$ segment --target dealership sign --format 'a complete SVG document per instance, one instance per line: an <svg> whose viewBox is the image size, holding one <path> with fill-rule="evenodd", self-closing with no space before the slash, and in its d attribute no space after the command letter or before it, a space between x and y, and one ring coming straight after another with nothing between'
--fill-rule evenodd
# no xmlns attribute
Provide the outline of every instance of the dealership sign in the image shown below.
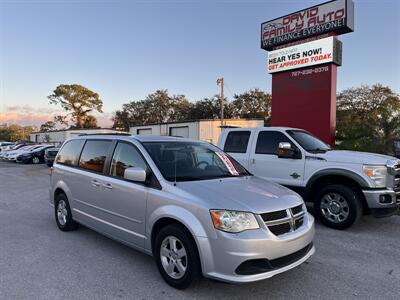
<svg viewBox="0 0 400 300"><path fill-rule="evenodd" d="M261 48L270 51L275 46L289 43L297 40L330 32L334 32L340 34L351 32L354 30L354 3L350 0L335 0L311 7L261 24Z"/></svg>
<svg viewBox="0 0 400 300"><path fill-rule="evenodd" d="M281 49L268 52L268 73L274 73L279 72L326 63L334 63L337 65L341 65L342 55L342 44L335 36L326 38Z"/></svg>

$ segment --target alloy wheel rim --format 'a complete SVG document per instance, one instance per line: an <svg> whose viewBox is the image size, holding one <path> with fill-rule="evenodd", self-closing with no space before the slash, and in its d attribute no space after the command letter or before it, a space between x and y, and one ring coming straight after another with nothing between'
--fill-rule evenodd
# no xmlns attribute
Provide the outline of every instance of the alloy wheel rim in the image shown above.
<svg viewBox="0 0 400 300"><path fill-rule="evenodd" d="M341 195L337 193L328 193L322 197L321 206L320 208L324 217L328 220L335 223L339 223L344 221L348 218L350 209L347 200Z"/></svg>
<svg viewBox="0 0 400 300"><path fill-rule="evenodd" d="M57 208L57 218L60 224L63 226L67 223L67 219L68 213L66 206L66 204L64 200L60 200L58 203Z"/></svg>
<svg viewBox="0 0 400 300"><path fill-rule="evenodd" d="M39 158L35 157L32 159L33 164L34 163L35 164L39 163Z"/></svg>
<svg viewBox="0 0 400 300"><path fill-rule="evenodd" d="M165 272L173 279L179 279L183 277L186 273L188 260L187 259L187 254L185 249L181 241L177 238L173 236L168 236L161 242L160 252L160 256L161 262Z"/></svg>

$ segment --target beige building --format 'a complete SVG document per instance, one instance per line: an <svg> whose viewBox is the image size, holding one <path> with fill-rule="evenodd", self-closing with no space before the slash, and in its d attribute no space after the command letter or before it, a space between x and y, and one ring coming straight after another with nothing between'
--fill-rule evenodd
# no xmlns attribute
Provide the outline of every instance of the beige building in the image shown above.
<svg viewBox="0 0 400 300"><path fill-rule="evenodd" d="M137 135L150 135L173 136L185 137L209 142L215 144L217 144L219 136L221 132L220 119L202 119L200 120L196 120L184 122L163 123L159 124L152 124L141 126L135 126L130 128L130 133ZM251 127L264 127L264 119L224 119L224 126L233 127L242 127L246 128Z"/></svg>

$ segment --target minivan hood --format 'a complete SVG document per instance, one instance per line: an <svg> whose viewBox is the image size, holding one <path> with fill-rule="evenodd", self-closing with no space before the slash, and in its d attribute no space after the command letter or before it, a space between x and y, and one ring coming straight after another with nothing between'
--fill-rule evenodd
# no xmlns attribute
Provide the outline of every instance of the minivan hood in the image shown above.
<svg viewBox="0 0 400 300"><path fill-rule="evenodd" d="M360 164L364 164L369 165L367 164L378 165L386 165L388 160L397 160L397 158L391 156L373 153L353 151L343 150L332 150L325 153L308 155L309 156L317 156L325 159L329 162L347 163Z"/></svg>
<svg viewBox="0 0 400 300"><path fill-rule="evenodd" d="M245 177L228 178L218 179L183 182L178 182L176 187L187 193L200 199L205 202L209 203L211 209L222 209L244 211L249 211L255 213L262 213L286 209L303 203L302 198L294 192L282 186L254 176L249 176Z"/></svg>

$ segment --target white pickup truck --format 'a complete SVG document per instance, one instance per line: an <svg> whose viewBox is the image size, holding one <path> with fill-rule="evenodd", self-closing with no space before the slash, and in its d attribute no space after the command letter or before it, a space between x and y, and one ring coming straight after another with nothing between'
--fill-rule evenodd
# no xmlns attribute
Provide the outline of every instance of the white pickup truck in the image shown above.
<svg viewBox="0 0 400 300"><path fill-rule="evenodd" d="M219 139L218 146L243 165L253 174L291 188L303 196L306 201L314 202L314 210L317 217L327 226L338 229L344 229L349 227L357 221L364 213L370 213L376 217L384 217L393 215L399 212L400 202L400 160L394 157L370 153L347 151L333 150L323 142L311 134L301 129L278 127L266 127L262 128L227 128L223 130Z"/></svg>

